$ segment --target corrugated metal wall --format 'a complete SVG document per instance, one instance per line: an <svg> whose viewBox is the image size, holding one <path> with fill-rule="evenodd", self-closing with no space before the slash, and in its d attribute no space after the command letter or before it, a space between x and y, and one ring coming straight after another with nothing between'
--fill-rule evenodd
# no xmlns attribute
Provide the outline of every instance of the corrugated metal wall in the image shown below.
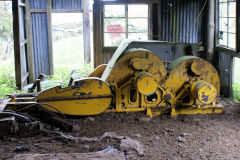
<svg viewBox="0 0 240 160"><path fill-rule="evenodd" d="M61 11L66 9L69 11L74 10L82 10L82 0L34 0L30 0L30 8L32 9L41 9L41 12L37 11L36 12L33 10L31 13L32 32L33 54L34 60L35 74L35 78L37 78L41 72L47 75L50 75L50 67L51 61L50 63L49 43L49 39L48 30L48 26L52 24L48 24L47 7L47 5L50 1L50 7L51 5L52 9Z"/></svg>
<svg viewBox="0 0 240 160"><path fill-rule="evenodd" d="M82 0L52 0L52 9L59 10L82 10Z"/></svg>
<svg viewBox="0 0 240 160"><path fill-rule="evenodd" d="M31 15L32 25L32 31L33 47L35 72L36 78L38 77L40 73L43 73L48 75L50 74L49 55L48 35L47 28L47 14L45 13L35 13Z"/></svg>
<svg viewBox="0 0 240 160"><path fill-rule="evenodd" d="M47 7L47 0L30 0L30 8L33 9L46 9Z"/></svg>
<svg viewBox="0 0 240 160"><path fill-rule="evenodd" d="M218 70L220 78L221 94L221 96L226 97L231 97L232 89L232 56L223 52L219 52L217 55L218 59Z"/></svg>
<svg viewBox="0 0 240 160"><path fill-rule="evenodd" d="M204 0L162 0L161 3L161 14L158 16L161 16L161 26L160 40L164 41L175 42L196 43L201 42L201 29L202 19L200 15L197 22L197 18L200 12L202 8L202 1Z"/></svg>

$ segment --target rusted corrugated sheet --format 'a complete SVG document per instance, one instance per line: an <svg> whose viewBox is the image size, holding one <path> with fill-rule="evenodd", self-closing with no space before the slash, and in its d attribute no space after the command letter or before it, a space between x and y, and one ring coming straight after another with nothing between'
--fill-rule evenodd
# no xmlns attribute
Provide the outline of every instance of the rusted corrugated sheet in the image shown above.
<svg viewBox="0 0 240 160"><path fill-rule="evenodd" d="M193 43L201 42L201 36L200 32L201 28L201 16L199 16L198 22L197 19L198 15L200 12L202 8L202 4L203 0L163 0L165 1L161 1L161 28L160 39L164 41L174 42L178 42Z"/></svg>
<svg viewBox="0 0 240 160"><path fill-rule="evenodd" d="M50 74L49 55L49 51L47 27L47 14L45 13L33 13L32 15L31 13L32 27L32 32L33 46L34 64L35 68L35 72L36 78L38 77L40 73L45 73L43 74L49 75Z"/></svg>
<svg viewBox="0 0 240 160"><path fill-rule="evenodd" d="M52 0L52 9L57 10L82 10L82 0Z"/></svg>
<svg viewBox="0 0 240 160"><path fill-rule="evenodd" d="M46 9L47 7L47 1L49 0L30 0L30 5L31 9Z"/></svg>

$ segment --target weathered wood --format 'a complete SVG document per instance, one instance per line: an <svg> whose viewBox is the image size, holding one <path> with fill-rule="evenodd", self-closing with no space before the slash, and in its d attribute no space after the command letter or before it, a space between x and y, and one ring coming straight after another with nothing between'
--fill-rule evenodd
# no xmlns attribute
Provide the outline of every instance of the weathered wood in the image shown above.
<svg viewBox="0 0 240 160"><path fill-rule="evenodd" d="M40 92L41 90L41 88L40 79L36 79L37 92Z"/></svg>
<svg viewBox="0 0 240 160"><path fill-rule="evenodd" d="M0 103L0 113L4 110L7 104L10 100L10 98L6 99Z"/></svg>
<svg viewBox="0 0 240 160"><path fill-rule="evenodd" d="M100 63L101 65L102 59L102 48L103 42L102 37L103 31L101 22L102 14L101 8L102 6L100 2L100 0L94 0L93 11L93 28L94 46L94 67L97 67Z"/></svg>
<svg viewBox="0 0 240 160"><path fill-rule="evenodd" d="M237 52L239 56L240 54L240 0L237 0L236 3L236 10L237 14L236 12L236 17L237 23L236 21L237 27L236 25L237 29L236 27L236 34L237 32L236 37L237 35L236 39L237 38L236 42Z"/></svg>
<svg viewBox="0 0 240 160"><path fill-rule="evenodd" d="M85 63L89 64L91 61L91 43L90 38L91 40L90 31L90 25L89 8L89 0L84 0L82 1L83 5L83 35L84 53L84 57Z"/></svg>
<svg viewBox="0 0 240 160"><path fill-rule="evenodd" d="M237 54L235 50L234 49L226 48L228 47L219 46L217 48L216 46L216 51L219 52L223 52L228 55L231 55L232 57L236 57L240 58L240 54Z"/></svg>
<svg viewBox="0 0 240 160"><path fill-rule="evenodd" d="M77 160L75 159L82 160L119 160L125 160L125 158L124 153L119 151L114 151L116 152L99 152L81 153L64 153L46 154L21 154L17 155L12 159L15 160L29 160L46 159L53 159L70 160Z"/></svg>
<svg viewBox="0 0 240 160"><path fill-rule="evenodd" d="M31 102L8 102L7 105L26 105L33 104L37 104L37 102L33 102L35 101Z"/></svg>
<svg viewBox="0 0 240 160"><path fill-rule="evenodd" d="M208 42L206 44L207 48L206 46L207 59L210 63L214 63L214 58L215 54L214 49L214 38L215 22L215 18L214 14L215 10L215 0L209 0L208 3L208 22L207 33L207 37L206 41Z"/></svg>
<svg viewBox="0 0 240 160"><path fill-rule="evenodd" d="M20 47L21 46L20 41L20 33L19 29L20 25L19 18L19 12L18 1L14 0L16 1L12 1L13 20L13 29L14 45L14 50L15 66L15 70L16 82L16 86L19 88L21 88L21 64Z"/></svg>
<svg viewBox="0 0 240 160"><path fill-rule="evenodd" d="M34 97L39 93L17 93L13 94L9 94L6 96L13 97Z"/></svg>
<svg viewBox="0 0 240 160"><path fill-rule="evenodd" d="M34 62L33 51L32 34L32 30L31 17L30 8L30 4L29 0L25 0L26 7L25 8L26 12L25 17L26 28L27 32L26 31L27 43L27 59L28 65L29 79L29 83L32 83L34 81L35 77L35 71Z"/></svg>
<svg viewBox="0 0 240 160"><path fill-rule="evenodd" d="M69 81L68 86L71 86L73 83L74 79L71 77Z"/></svg>
<svg viewBox="0 0 240 160"><path fill-rule="evenodd" d="M16 133L16 131L18 128L17 122L14 116L10 116L12 117L8 117L0 119L0 139L1 139L5 136L11 133Z"/></svg>
<svg viewBox="0 0 240 160"><path fill-rule="evenodd" d="M148 39L151 40L153 39L153 35L152 37L153 33L152 30L153 32L153 25L152 27L153 22L151 21L152 19L153 14L152 13L152 8L153 10L152 4L148 4Z"/></svg>
<svg viewBox="0 0 240 160"><path fill-rule="evenodd" d="M161 20L162 15L160 14L162 14L161 11L162 7L161 9L162 5L161 7L161 2L160 0L157 4L158 12L158 37L159 35L158 40L162 40L162 37L159 36L161 32L161 28L162 30L161 26L161 22L162 18Z"/></svg>
<svg viewBox="0 0 240 160"><path fill-rule="evenodd" d="M50 71L50 75L54 74L53 56L52 38L52 21L51 23L52 19L51 17L52 13L51 4L51 0L48 0L47 3L47 23L48 29L47 27L48 33L48 39L49 59Z"/></svg>

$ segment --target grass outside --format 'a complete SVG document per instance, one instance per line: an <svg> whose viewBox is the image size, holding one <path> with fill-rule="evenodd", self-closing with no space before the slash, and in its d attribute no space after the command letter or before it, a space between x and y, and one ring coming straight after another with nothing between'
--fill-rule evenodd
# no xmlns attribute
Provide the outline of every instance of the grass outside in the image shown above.
<svg viewBox="0 0 240 160"><path fill-rule="evenodd" d="M0 99L2 99L6 97L6 94L14 93L18 92L15 86L16 86L15 77L15 73L14 64L13 55L10 55L10 57L7 57L3 59L4 58L0 57Z"/></svg>
<svg viewBox="0 0 240 160"><path fill-rule="evenodd" d="M233 76L234 74L233 85L233 93L234 99L240 102L240 71L239 73L240 65L240 58L234 58L234 69Z"/></svg>

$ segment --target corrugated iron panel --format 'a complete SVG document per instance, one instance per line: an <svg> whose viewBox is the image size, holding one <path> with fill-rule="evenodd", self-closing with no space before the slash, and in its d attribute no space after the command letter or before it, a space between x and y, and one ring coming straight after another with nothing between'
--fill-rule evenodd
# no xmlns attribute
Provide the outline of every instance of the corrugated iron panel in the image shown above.
<svg viewBox="0 0 240 160"><path fill-rule="evenodd" d="M47 14L45 13L32 13L31 16L32 26L32 30L33 48L34 62L35 70L35 78L37 78L41 72L42 73L49 75L50 74L49 55L48 37L47 28Z"/></svg>
<svg viewBox="0 0 240 160"><path fill-rule="evenodd" d="M219 60L218 63L219 63L218 68L220 78L221 94L224 97L229 97L231 96L232 86L232 56L223 52L218 53L219 57L218 55Z"/></svg>
<svg viewBox="0 0 240 160"><path fill-rule="evenodd" d="M165 1L161 1L161 31L160 36L161 34L161 40L165 41L174 42L195 43L201 42L201 37L199 33L200 28L201 24L201 16L199 16L198 22L197 19L199 13L200 13L202 6L202 0L163 0Z"/></svg>
<svg viewBox="0 0 240 160"><path fill-rule="evenodd" d="M30 5L31 9L46 9L47 7L47 1L49 0L30 0Z"/></svg>
<svg viewBox="0 0 240 160"><path fill-rule="evenodd" d="M25 75L27 72L27 63L26 48L26 44L22 43L24 42L25 39L26 41L25 23L25 7L20 7L19 9L20 11L20 15L22 15L18 17L20 17L20 28L19 26L20 31L20 35L21 49L20 53L21 55L21 75ZM23 2L25 1L20 1Z"/></svg>
<svg viewBox="0 0 240 160"><path fill-rule="evenodd" d="M52 9L59 10L82 10L83 6L82 8L82 0L52 0Z"/></svg>

